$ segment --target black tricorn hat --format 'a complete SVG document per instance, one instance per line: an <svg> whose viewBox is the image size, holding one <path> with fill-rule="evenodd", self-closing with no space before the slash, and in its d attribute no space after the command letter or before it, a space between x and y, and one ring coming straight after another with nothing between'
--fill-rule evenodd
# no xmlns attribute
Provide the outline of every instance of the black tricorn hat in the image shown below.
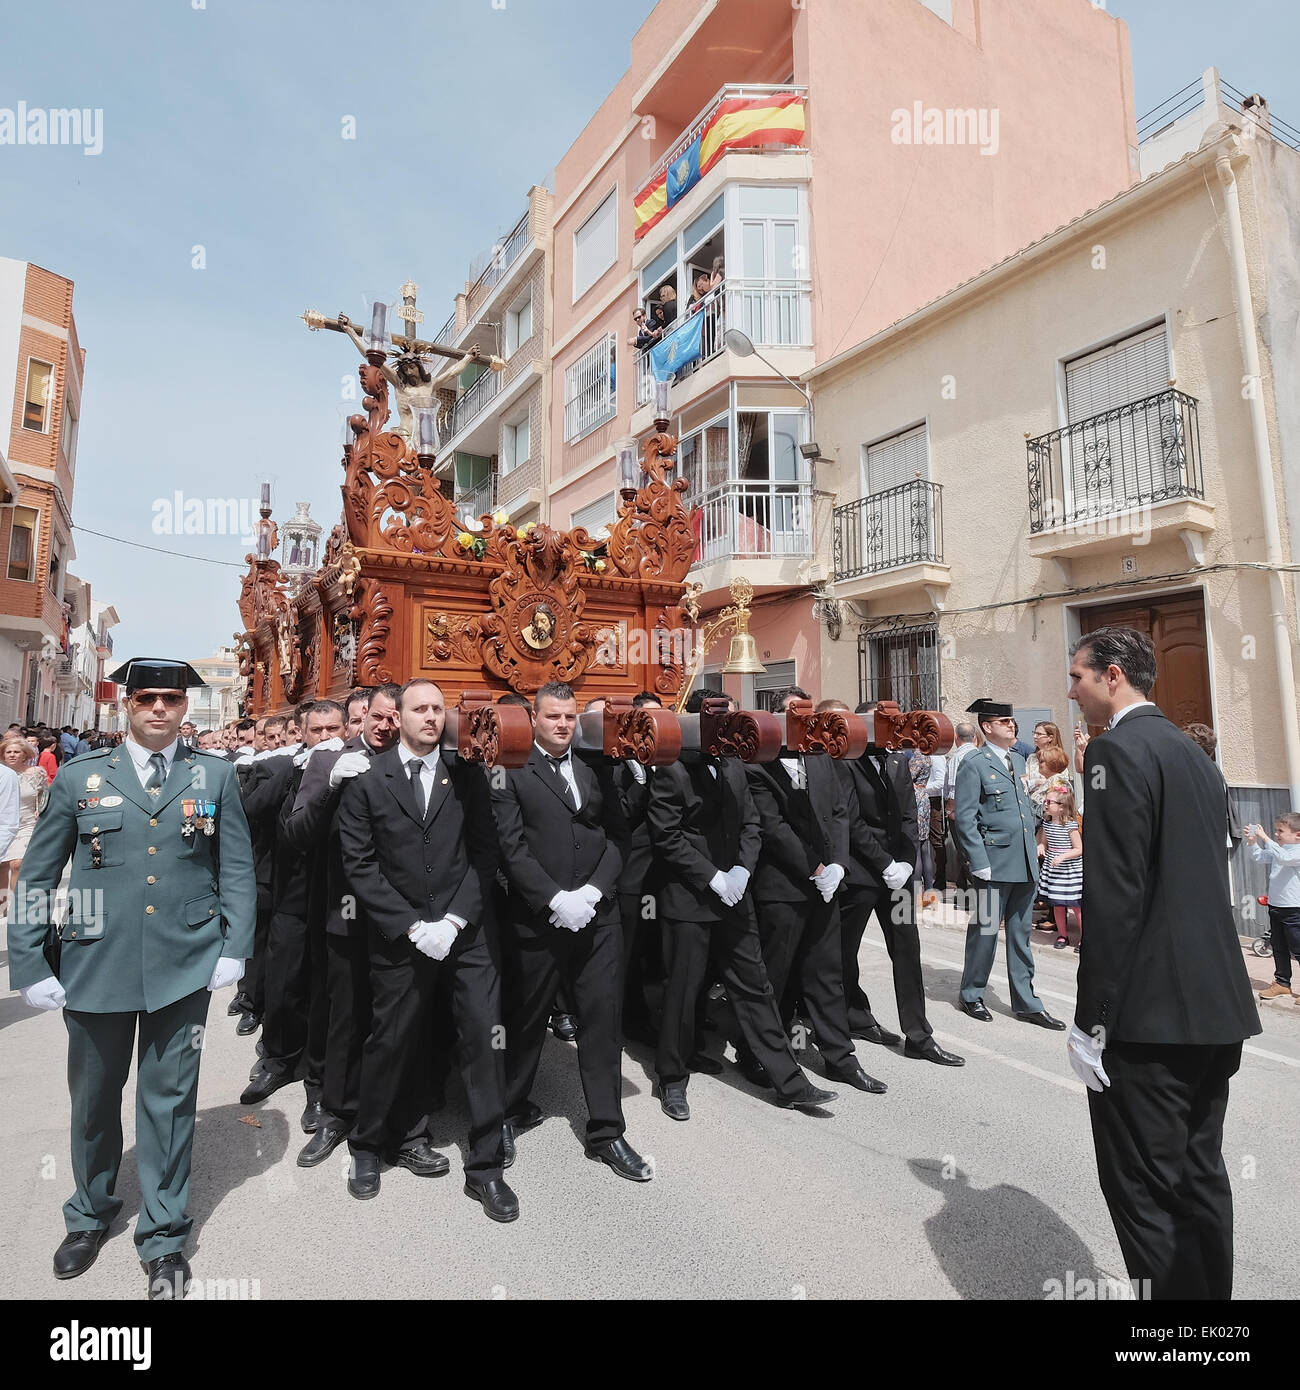
<svg viewBox="0 0 1300 1390"><path fill-rule="evenodd" d="M207 685L187 662L166 659L147 658L136 658L130 660L110 674L109 679L124 686L127 694L140 689L175 690L183 691L192 687L201 687Z"/></svg>
<svg viewBox="0 0 1300 1390"><path fill-rule="evenodd" d="M981 697L973 702L971 706L967 707L966 712L981 718L993 719L1000 718L1008 718L1013 716L1013 707L1009 704L1001 703L986 697Z"/></svg>

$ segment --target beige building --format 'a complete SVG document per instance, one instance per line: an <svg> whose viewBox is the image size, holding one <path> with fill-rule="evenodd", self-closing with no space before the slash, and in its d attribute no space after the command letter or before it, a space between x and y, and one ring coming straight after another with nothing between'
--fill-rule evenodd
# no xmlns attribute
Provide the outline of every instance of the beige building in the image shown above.
<svg viewBox="0 0 1300 1390"><path fill-rule="evenodd" d="M205 657L191 659L190 663L206 685L189 691L189 708L187 717L193 722L198 730L217 729L240 717L239 701L243 686L238 675L239 660L237 651L228 647L218 647L213 653Z"/></svg>
<svg viewBox="0 0 1300 1390"><path fill-rule="evenodd" d="M1248 117L1224 107L1195 151L812 372L825 482L837 495L831 565L844 638L823 646L823 690L850 698L870 695L957 713L981 694L1011 700L1025 721L1051 718L1067 735L1080 713L1066 698L1069 644L1095 626L1115 621L1150 631L1158 656L1156 700L1178 724L1201 720L1219 732L1221 764L1244 818L1264 820L1300 800L1300 723L1295 678L1296 611L1288 565L1295 564L1300 484L1295 227L1300 220L1300 157ZM1238 894L1263 890L1236 865Z"/></svg>

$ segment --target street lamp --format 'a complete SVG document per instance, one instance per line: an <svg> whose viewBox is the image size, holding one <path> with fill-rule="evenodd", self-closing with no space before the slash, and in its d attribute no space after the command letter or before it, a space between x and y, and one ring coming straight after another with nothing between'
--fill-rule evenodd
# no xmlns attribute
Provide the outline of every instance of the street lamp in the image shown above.
<svg viewBox="0 0 1300 1390"><path fill-rule="evenodd" d="M815 435L813 406L810 394L805 387L788 376L757 350L751 338L741 330L733 328L724 333L724 342L727 350L739 357L755 356L785 381L799 391L805 400L808 410L810 435ZM811 463L820 458L820 449L814 441L799 446L800 454Z"/></svg>

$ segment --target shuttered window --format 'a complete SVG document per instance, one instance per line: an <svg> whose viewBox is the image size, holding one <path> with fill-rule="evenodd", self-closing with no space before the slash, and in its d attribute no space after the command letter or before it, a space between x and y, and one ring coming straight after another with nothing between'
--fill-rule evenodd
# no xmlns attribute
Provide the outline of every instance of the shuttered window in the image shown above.
<svg viewBox="0 0 1300 1390"><path fill-rule="evenodd" d="M592 348L569 367L565 373L564 439L566 443L574 442L616 414L615 394L615 366L616 336L610 334L598 341Z"/></svg>
<svg viewBox="0 0 1300 1390"><path fill-rule="evenodd" d="M924 479L928 479L928 441L926 426L922 425L863 448L863 496L878 493L914 480L918 474Z"/></svg>
<svg viewBox="0 0 1300 1390"><path fill-rule="evenodd" d="M1066 388L1068 423L1072 424L1168 390L1169 366L1167 339L1164 325L1159 325L1066 363Z"/></svg>
<svg viewBox="0 0 1300 1390"><path fill-rule="evenodd" d="M570 529L584 528L590 533L606 530L614 524L617 514L615 494L612 493L571 513Z"/></svg>
<svg viewBox="0 0 1300 1390"><path fill-rule="evenodd" d="M573 298L575 302L608 270L617 257L617 201L615 192L611 192L592 214L574 234L573 247Z"/></svg>

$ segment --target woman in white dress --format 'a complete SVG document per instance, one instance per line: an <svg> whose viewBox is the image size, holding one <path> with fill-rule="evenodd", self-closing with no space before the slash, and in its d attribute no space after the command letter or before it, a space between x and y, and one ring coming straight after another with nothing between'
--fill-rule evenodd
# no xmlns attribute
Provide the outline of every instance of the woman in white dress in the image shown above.
<svg viewBox="0 0 1300 1390"><path fill-rule="evenodd" d="M18 833L8 849L6 861L0 867L0 889L4 889L4 899L6 906L17 884L21 863L37 819L48 795L48 781L45 771L38 765L36 748L20 736L11 736L0 741L0 759L18 775L20 790L20 816Z"/></svg>

